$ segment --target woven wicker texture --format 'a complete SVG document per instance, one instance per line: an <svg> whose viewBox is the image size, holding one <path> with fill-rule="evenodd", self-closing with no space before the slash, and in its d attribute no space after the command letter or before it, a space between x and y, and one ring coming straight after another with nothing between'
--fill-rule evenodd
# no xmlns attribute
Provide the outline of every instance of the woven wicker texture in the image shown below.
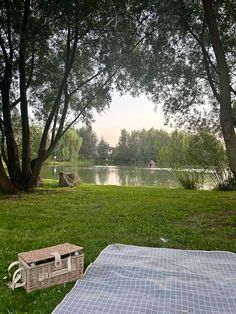
<svg viewBox="0 0 236 314"><path fill-rule="evenodd" d="M37 250L32 251L18 254L19 265L22 269L21 272L22 282L25 282L24 288L28 293L34 290L46 288L54 285L61 284L79 279L83 277L84 256L82 247L73 244L67 243L62 244ZM51 255L56 252L60 254ZM72 254L76 252L79 252L79 254Z"/></svg>
<svg viewBox="0 0 236 314"><path fill-rule="evenodd" d="M198 314L236 314L236 254L228 252L191 251L160 248L150 248L120 245L110 245L104 250L93 264L89 267L83 280L78 281L71 291L57 307L52 314L161 314L181 314L185 313Z"/></svg>
<svg viewBox="0 0 236 314"><path fill-rule="evenodd" d="M35 267L26 267L24 273L23 277L26 284L24 287L27 292L30 292L34 290L43 289L55 285L62 284L67 282L74 281L83 277L83 267L84 255L80 254L79 256L73 256L71 259L71 263L72 269L68 272L66 271L67 267L67 258L62 259L62 265L59 270L54 267L54 261L52 262L45 263ZM53 273L57 271L61 271L62 269L63 273L53 276ZM64 273L63 268L66 272ZM20 264L22 265L24 269L24 265Z"/></svg>
<svg viewBox="0 0 236 314"><path fill-rule="evenodd" d="M34 262L36 262L46 260L50 258L55 258L50 254L57 251L61 256L73 253L78 250L81 254L83 252L83 248L79 246L73 244L67 243L63 243L65 244L62 244L45 248L27 252L21 253L18 254L18 258L22 259L23 260L28 264Z"/></svg>

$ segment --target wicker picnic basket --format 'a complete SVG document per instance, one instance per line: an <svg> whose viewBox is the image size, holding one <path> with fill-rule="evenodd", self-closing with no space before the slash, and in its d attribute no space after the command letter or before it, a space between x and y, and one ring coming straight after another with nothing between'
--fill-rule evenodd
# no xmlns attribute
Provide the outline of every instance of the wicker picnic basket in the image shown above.
<svg viewBox="0 0 236 314"><path fill-rule="evenodd" d="M42 289L51 286L61 284L79 279L83 277L84 255L82 247L68 243L62 244L50 247L18 254L18 261L13 263L9 266L8 271L18 264L18 268L12 276L12 281L9 283L9 287L14 290L15 288L24 287L27 292L30 292L37 289Z"/></svg>

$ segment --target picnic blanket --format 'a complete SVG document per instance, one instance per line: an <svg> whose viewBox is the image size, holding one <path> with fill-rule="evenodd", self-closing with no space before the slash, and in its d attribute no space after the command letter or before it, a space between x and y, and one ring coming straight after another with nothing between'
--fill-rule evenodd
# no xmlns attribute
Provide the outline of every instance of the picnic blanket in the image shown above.
<svg viewBox="0 0 236 314"><path fill-rule="evenodd" d="M141 247L118 244L112 244L105 248L93 264L87 269L84 279L78 281L70 292L56 308L52 314L76 313L81 314L157 314L190 313L213 314L236 313L236 254L222 251L210 251L178 250L174 249Z"/></svg>

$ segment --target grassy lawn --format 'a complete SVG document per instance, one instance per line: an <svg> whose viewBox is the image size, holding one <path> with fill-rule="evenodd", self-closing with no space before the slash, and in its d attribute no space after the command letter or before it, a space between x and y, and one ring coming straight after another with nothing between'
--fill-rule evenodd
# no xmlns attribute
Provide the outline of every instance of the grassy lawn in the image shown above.
<svg viewBox="0 0 236 314"><path fill-rule="evenodd" d="M94 165L95 163L95 161L93 160L85 160L69 161L61 161L49 160L45 162L45 165L52 166L81 166L85 166Z"/></svg>
<svg viewBox="0 0 236 314"><path fill-rule="evenodd" d="M40 190L31 194L23 194L15 196L0 196L0 313L30 313L49 314L71 288L74 284L69 284L54 287L28 294L21 288L13 292L6 287L6 270L9 263L17 259L17 253L67 242L85 246L85 266L89 265L104 247L111 243L121 243L148 246L187 249L236 251L236 192L198 191L191 191L153 188L149 187L126 187L83 185L72 189L53 188L45 190ZM168 243L163 243L160 238L168 239Z"/></svg>

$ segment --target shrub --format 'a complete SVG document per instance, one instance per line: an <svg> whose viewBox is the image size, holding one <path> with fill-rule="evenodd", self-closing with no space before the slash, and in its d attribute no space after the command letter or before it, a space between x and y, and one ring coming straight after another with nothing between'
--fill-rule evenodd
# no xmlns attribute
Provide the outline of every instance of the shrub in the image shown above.
<svg viewBox="0 0 236 314"><path fill-rule="evenodd" d="M188 189L195 190L199 189L203 184L204 183L204 179L203 172L198 171L194 170L175 170L175 175L177 180L181 185L184 189Z"/></svg>
<svg viewBox="0 0 236 314"><path fill-rule="evenodd" d="M225 169L219 168L218 169L214 169L211 174L212 179L214 182L216 187L215 188L216 190L225 191L236 191L236 179L233 175L232 173L229 169Z"/></svg>
<svg viewBox="0 0 236 314"><path fill-rule="evenodd" d="M229 178L220 183L217 187L218 190L223 191L236 191L236 178Z"/></svg>

